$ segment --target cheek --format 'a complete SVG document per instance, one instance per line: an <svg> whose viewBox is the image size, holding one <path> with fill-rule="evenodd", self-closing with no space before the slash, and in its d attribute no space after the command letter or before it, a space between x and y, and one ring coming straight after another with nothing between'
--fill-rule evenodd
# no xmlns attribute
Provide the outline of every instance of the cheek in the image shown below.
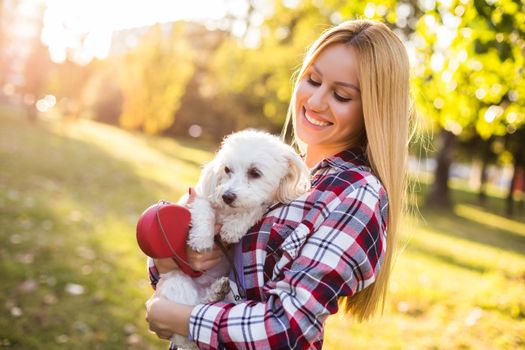
<svg viewBox="0 0 525 350"><path fill-rule="evenodd" d="M344 125L353 130L361 130L364 126L364 122L361 105L354 104L352 105L343 105L337 106L334 110L337 116L337 119Z"/></svg>
<svg viewBox="0 0 525 350"><path fill-rule="evenodd" d="M296 113L301 108L305 101L311 94L310 90L310 86L303 79L303 81L299 83L295 92L295 97L296 105L295 104Z"/></svg>

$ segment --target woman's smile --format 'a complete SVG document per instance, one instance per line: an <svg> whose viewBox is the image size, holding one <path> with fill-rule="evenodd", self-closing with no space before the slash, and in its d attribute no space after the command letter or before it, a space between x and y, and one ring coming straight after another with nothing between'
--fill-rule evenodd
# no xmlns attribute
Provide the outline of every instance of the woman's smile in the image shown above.
<svg viewBox="0 0 525 350"><path fill-rule="evenodd" d="M322 118L311 111L306 110L305 106L304 108L303 106L303 111L304 119L315 127L325 127L333 125L333 123L327 121Z"/></svg>

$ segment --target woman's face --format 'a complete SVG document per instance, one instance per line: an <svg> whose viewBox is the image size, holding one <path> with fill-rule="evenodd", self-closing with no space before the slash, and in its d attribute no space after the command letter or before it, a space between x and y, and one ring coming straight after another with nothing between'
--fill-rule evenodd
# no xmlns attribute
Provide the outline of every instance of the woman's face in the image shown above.
<svg viewBox="0 0 525 350"><path fill-rule="evenodd" d="M330 156L357 144L360 140L364 129L363 115L359 81L357 56L352 48L339 43L328 47L321 52L306 72L296 89L295 102L295 131L300 140L307 144L307 153L314 152L324 157Z"/></svg>

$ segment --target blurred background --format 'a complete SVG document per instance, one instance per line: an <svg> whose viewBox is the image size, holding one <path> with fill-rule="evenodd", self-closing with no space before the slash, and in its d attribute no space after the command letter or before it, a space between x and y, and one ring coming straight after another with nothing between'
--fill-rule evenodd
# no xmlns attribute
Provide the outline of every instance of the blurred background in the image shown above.
<svg viewBox="0 0 525 350"><path fill-rule="evenodd" d="M397 259L383 318L360 325L343 313L330 317L325 332L325 349L525 349L525 2L521 0L405 0L350 1L334 0L198 0L188 1L135 0L0 0L0 349L166 349L168 344L148 333L143 304L150 294L144 256L135 244L135 223L142 210L160 199L175 200L196 182L202 164L211 159L223 135L251 126L278 134L282 128L292 89L292 74L300 65L306 49L324 29L350 18L382 19L405 41L410 56L417 131L411 150L410 166L412 215L405 220Z"/></svg>

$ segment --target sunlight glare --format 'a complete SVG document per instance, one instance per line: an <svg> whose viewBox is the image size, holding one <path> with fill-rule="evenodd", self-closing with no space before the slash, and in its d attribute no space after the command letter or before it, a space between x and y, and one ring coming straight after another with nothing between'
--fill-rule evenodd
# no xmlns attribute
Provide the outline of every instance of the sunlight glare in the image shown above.
<svg viewBox="0 0 525 350"><path fill-rule="evenodd" d="M42 112L46 112L52 109L56 104L56 97L52 95L46 95L45 97L41 99L36 102L36 107L38 111Z"/></svg>
<svg viewBox="0 0 525 350"><path fill-rule="evenodd" d="M235 10L235 14L247 11L245 1L241 0L230 1L222 0L194 0L189 2L164 0L71 0L67 1L57 0L46 0L47 7L44 17L44 27L42 33L42 40L49 48L52 60L56 62L62 62L66 59L69 50L73 52L73 59L79 63L87 63L94 57L102 59L108 56L110 48L112 32L127 29L180 20L209 21L216 21L224 17L227 13ZM245 4L243 8L239 4ZM242 28L238 28L240 33Z"/></svg>
<svg viewBox="0 0 525 350"><path fill-rule="evenodd" d="M373 18L375 14L375 4L371 3L367 3L364 12L366 17L369 18Z"/></svg>

